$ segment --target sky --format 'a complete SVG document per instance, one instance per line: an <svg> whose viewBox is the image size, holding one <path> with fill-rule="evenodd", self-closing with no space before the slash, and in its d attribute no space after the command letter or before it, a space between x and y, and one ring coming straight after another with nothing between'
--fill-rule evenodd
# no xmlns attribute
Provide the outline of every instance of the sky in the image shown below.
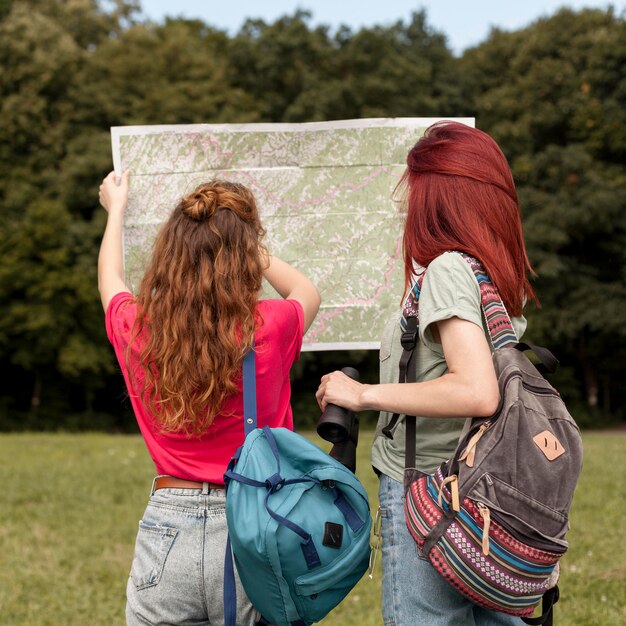
<svg viewBox="0 0 626 626"><path fill-rule="evenodd" d="M626 11L626 1L582 0L433 0L426 1L414 0L234 0L227 2L220 0L140 0L144 16L160 23L166 16L192 18L199 18L206 23L234 34L247 18L261 18L269 23L286 14L292 15L297 8L309 10L312 14L311 24L325 24L334 29L344 24L354 30L375 25L389 25L399 20L408 21L413 11L425 8L427 15L427 23L436 30L444 33L448 38L448 45L455 54L484 41L494 26L504 30L516 30L524 27L539 18L552 14L562 6L578 9L589 7L606 9L610 4L618 14Z"/></svg>

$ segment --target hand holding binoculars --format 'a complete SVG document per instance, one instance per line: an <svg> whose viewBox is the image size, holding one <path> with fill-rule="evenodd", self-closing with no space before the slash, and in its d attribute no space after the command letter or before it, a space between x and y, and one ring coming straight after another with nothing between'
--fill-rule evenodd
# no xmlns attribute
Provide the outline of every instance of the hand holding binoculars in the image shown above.
<svg viewBox="0 0 626 626"><path fill-rule="evenodd" d="M329 454L349 469L354 472L356 468L356 450L358 441L359 421L358 414L354 412L334 404L328 404L319 419L316 431L321 438L334 444ZM358 382L359 376L358 371L351 367L345 367L341 371L347 376Z"/></svg>

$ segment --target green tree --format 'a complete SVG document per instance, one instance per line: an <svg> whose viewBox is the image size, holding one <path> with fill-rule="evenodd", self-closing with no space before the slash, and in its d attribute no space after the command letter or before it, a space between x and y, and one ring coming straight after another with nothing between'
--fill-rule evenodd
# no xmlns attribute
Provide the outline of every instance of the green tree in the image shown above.
<svg viewBox="0 0 626 626"><path fill-rule="evenodd" d="M230 43L229 53L236 85L254 96L259 118L264 121L308 121L363 117L452 115L458 103L458 91L451 77L454 72L453 57L446 45L445 37L428 26L424 12L415 13L408 24L399 22L390 27L364 28L355 33L343 26L333 35L327 27L309 28L310 13L299 11L292 16L284 16L271 25L259 20L249 20Z"/></svg>
<svg viewBox="0 0 626 626"><path fill-rule="evenodd" d="M44 391L45 369L52 366L62 375L70 378L91 377L92 386L97 376L113 373L113 365L101 326L102 314L94 288L97 279L93 257L93 249L96 243L93 230L87 222L72 219L68 211L57 201L35 198L24 210L23 218L5 230L0 247L0 301L4 303L0 323L0 348L7 351L12 364L32 374L33 382L30 404L34 412L40 407ZM88 384L85 389L88 398L90 390Z"/></svg>
<svg viewBox="0 0 626 626"><path fill-rule="evenodd" d="M241 90L233 89L231 85L231 75L225 50L229 41L224 33L210 28L196 20L168 20L162 26L148 23L134 24L115 37L106 39L92 51L83 67L72 96L77 112L76 121L102 131L113 125L194 123L207 122L240 121L251 102Z"/></svg>
<svg viewBox="0 0 626 626"><path fill-rule="evenodd" d="M237 35L228 44L228 56L234 85L250 96L254 104L249 113L249 121L299 121L318 119L316 103L312 99L306 112L300 105L294 105L302 94L309 92L319 84L320 77L331 78L336 50L325 27L310 29L307 24L310 14L299 10L292 16L284 16L272 24L267 24L262 20L248 20Z"/></svg>
<svg viewBox="0 0 626 626"><path fill-rule="evenodd" d="M95 252L100 231L91 220L95 200L94 171L88 178L75 157L73 167L64 168L65 157L75 155L82 143L77 137L71 94L90 48L119 29L118 19L127 18L132 12L132 5L117 2L113 14L102 14L94 1L80 0L70 3L52 0L5 3L0 18L0 200L4 218L0 226L0 363L4 374L2 384L5 393L14 398L26 393L31 411L36 413L43 399L52 397L61 380L78 383L73 390L83 388L84 405L90 405L94 389L103 384L102 375L112 373L113 361L106 347L97 297L95 270ZM90 184L81 204L70 199L81 194L67 185L82 179L83 184ZM90 162L102 171L111 158L99 162L97 150ZM61 402L61 410L71 405L74 399L67 398Z"/></svg>
<svg viewBox="0 0 626 626"><path fill-rule="evenodd" d="M447 45L445 36L428 25L425 11L414 12L408 24L400 21L389 27L366 28L352 34L348 31L339 32L336 39L341 45L336 83L353 102L352 117L404 116L408 117L453 116L459 104L454 58ZM342 106L339 97L335 105Z"/></svg>

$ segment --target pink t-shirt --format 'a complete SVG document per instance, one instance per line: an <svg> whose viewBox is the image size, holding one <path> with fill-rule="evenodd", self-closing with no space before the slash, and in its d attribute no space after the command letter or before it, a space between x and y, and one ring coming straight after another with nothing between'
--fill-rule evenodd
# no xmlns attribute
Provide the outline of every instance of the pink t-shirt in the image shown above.
<svg viewBox="0 0 626 626"><path fill-rule="evenodd" d="M190 480L223 483L223 475L229 461L244 439L242 392L227 399L222 410L204 435L192 437L182 434L160 433L149 413L133 387L126 367L126 350L138 309L130 292L115 294L108 307L105 316L107 335L113 346L127 385L131 401L138 424L158 473ZM264 322L255 335L257 395L257 422L259 427L264 426L294 428L290 403L290 367L299 356L304 328L303 310L299 302L292 300L263 300L258 303L258 310ZM130 367L137 367L140 347L137 340L131 351Z"/></svg>

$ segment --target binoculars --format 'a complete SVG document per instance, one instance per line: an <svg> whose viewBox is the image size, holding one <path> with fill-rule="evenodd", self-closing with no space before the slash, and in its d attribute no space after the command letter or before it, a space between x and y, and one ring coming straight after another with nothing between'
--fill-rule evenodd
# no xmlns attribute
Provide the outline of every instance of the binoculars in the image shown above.
<svg viewBox="0 0 626 626"><path fill-rule="evenodd" d="M356 450L358 441L359 421L357 413L333 404L328 404L318 421L317 432L321 438L334 444L329 454L353 472L356 468ZM345 367L341 371L347 376L358 382L359 376L358 370L351 367Z"/></svg>

